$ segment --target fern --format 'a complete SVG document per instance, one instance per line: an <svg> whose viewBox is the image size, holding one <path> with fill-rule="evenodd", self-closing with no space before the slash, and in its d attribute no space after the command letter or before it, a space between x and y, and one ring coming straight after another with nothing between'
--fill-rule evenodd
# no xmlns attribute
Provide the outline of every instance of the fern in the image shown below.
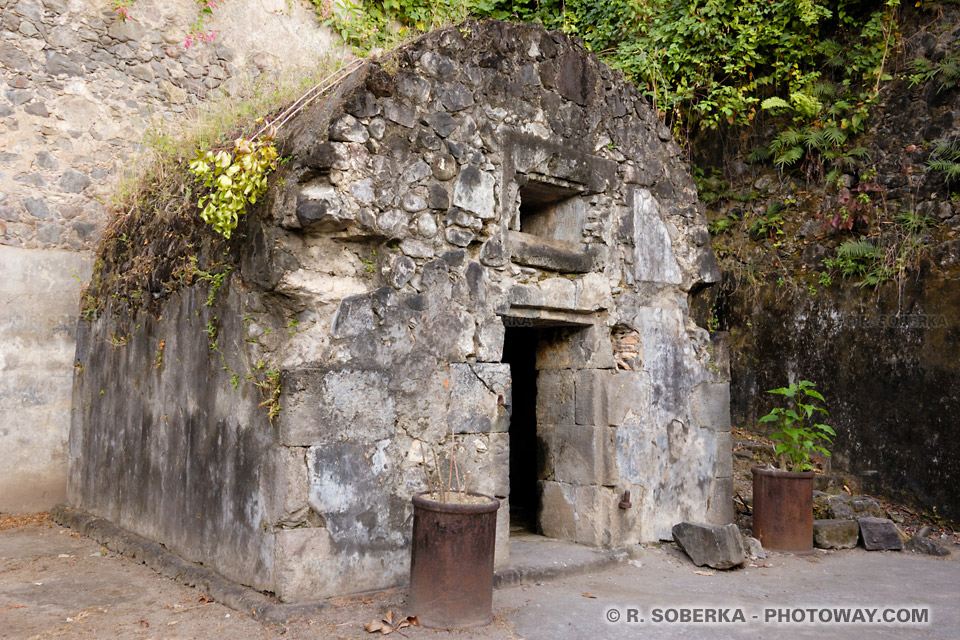
<svg viewBox="0 0 960 640"><path fill-rule="evenodd" d="M779 97L774 96L766 99L761 102L761 108L765 110L784 109L789 108L790 105L786 101Z"/></svg>
<svg viewBox="0 0 960 640"><path fill-rule="evenodd" d="M762 162L770 158L772 152L765 146L759 146L748 155L747 160L749 163L754 164Z"/></svg>
<svg viewBox="0 0 960 640"><path fill-rule="evenodd" d="M960 139L942 140L936 143L926 163L927 169L945 174L945 180L948 185L955 180L960 179Z"/></svg>
<svg viewBox="0 0 960 640"><path fill-rule="evenodd" d="M842 146L847 140L847 134L840 128L836 126L828 126L823 131L824 138L835 146Z"/></svg>
<svg viewBox="0 0 960 640"><path fill-rule="evenodd" d="M839 166L838 166L829 171L824 180L827 185L834 185L843 173L843 169Z"/></svg>
<svg viewBox="0 0 960 640"><path fill-rule="evenodd" d="M781 169L790 166L800 159L803 155L803 149L799 146L792 147L774 157L774 163Z"/></svg>
<svg viewBox="0 0 960 640"><path fill-rule="evenodd" d="M837 249L837 253L838 257L854 260L862 260L871 259L879 257L880 253L879 249L869 241L863 239L854 241L847 241L840 244Z"/></svg>
<svg viewBox="0 0 960 640"><path fill-rule="evenodd" d="M827 141L824 130L809 130L804 141L806 147L811 150L822 150L827 147Z"/></svg>
<svg viewBox="0 0 960 640"><path fill-rule="evenodd" d="M846 156L847 155L861 159L870 159L870 153L867 148L862 146L858 146L846 152Z"/></svg>

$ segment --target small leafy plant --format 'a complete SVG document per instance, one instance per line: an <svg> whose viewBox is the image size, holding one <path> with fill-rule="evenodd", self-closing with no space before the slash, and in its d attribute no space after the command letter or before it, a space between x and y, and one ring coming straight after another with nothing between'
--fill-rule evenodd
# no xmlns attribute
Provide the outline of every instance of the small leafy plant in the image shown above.
<svg viewBox="0 0 960 640"><path fill-rule="evenodd" d="M768 393L780 395L787 399L785 407L777 407L758 421L762 423L773 423L780 429L769 437L776 443L775 452L780 458L780 465L782 469L794 472L800 472L813 469L810 459L811 453L817 452L829 457L831 453L818 442L832 443L831 437L836 435L834 429L828 425L817 422L813 415L818 412L829 416L827 409L816 405L815 401L826 402L811 381L802 380L786 387L769 390Z"/></svg>
<svg viewBox="0 0 960 640"><path fill-rule="evenodd" d="M266 191L268 185L267 176L277 167L278 155L272 136L256 142L239 137L235 142L232 154L225 150L199 152L197 157L189 165L189 171L211 190L199 200L202 219L213 226L216 231L228 239L246 210L247 203L254 204Z"/></svg>

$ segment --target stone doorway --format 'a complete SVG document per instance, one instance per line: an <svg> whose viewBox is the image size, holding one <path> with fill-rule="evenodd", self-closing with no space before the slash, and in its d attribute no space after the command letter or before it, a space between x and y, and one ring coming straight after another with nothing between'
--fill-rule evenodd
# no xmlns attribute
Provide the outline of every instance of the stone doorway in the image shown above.
<svg viewBox="0 0 960 640"><path fill-rule="evenodd" d="M538 441L536 404L537 380L536 358L537 346L541 338L539 329L531 327L508 327L505 332L503 362L510 365L512 392L512 409L509 428L510 526L511 536L526 533L539 533L538 514L540 506L539 477L543 468L544 454L542 442Z"/></svg>
<svg viewBox="0 0 960 640"><path fill-rule="evenodd" d="M512 397L509 431L509 512L511 536L534 534L553 536L541 521L545 512L543 503L544 481L556 480L555 456L558 452L554 450L555 432L570 426L558 424L553 411L545 405L555 400L558 388L565 388L572 392L573 382L578 370L574 368L541 372L547 361L555 361L557 355L570 348L587 328L582 325L528 318L505 318L505 332L502 362L510 366ZM578 477L577 468L561 469L561 476L573 486L590 484L590 477ZM589 452L568 451L565 459L588 454ZM577 442L564 442L564 448L576 449ZM540 394L540 386L548 387ZM568 382L563 384L558 377Z"/></svg>

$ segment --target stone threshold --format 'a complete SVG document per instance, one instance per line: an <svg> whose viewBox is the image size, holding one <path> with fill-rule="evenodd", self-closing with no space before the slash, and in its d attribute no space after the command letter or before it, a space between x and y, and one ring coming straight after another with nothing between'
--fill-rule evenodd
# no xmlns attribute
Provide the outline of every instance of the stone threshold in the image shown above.
<svg viewBox="0 0 960 640"><path fill-rule="evenodd" d="M162 545L125 530L107 520L59 503L50 510L51 518L58 523L96 541L114 552L139 561L163 576L199 590L215 601L240 612L248 613L261 622L281 624L296 619L315 617L323 610L337 603L379 595L395 596L404 594L405 588L386 589L302 604L285 604L266 594L240 584L223 576L209 568L187 561L170 552ZM538 583L555 579L599 571L624 563L632 556L625 550L601 550L573 543L530 534L510 537L511 565L495 572L494 585L496 589Z"/></svg>
<svg viewBox="0 0 960 640"><path fill-rule="evenodd" d="M510 536L510 565L495 572L494 583L495 588L534 584L545 581L604 570L628 561L632 557L625 549L604 550L533 534Z"/></svg>

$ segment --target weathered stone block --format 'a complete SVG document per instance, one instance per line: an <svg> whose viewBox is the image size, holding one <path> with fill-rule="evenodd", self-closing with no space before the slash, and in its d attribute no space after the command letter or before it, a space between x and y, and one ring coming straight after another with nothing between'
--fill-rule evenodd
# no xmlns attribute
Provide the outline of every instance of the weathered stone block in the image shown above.
<svg viewBox="0 0 960 640"><path fill-rule="evenodd" d="M661 216L660 205L648 189L632 189L632 198L634 238L634 267L632 275L636 282L649 282L679 284L683 280L681 271L673 250L671 238Z"/></svg>
<svg viewBox="0 0 960 640"><path fill-rule="evenodd" d="M573 378L568 372L560 371L540 371L538 376L537 391L537 414L538 422L553 424L574 424L574 407L575 391Z"/></svg>
<svg viewBox="0 0 960 640"><path fill-rule="evenodd" d="M725 525L734 521L735 515L733 501L733 477L719 477L713 479L710 486L706 515L706 519L710 524Z"/></svg>
<svg viewBox="0 0 960 640"><path fill-rule="evenodd" d="M575 245L521 232L511 231L507 233L508 248L510 255L517 263L534 267L539 267L563 273L587 273L593 269L596 261L597 251L590 247L585 248Z"/></svg>
<svg viewBox="0 0 960 640"><path fill-rule="evenodd" d="M495 210L494 188L495 180L493 176L472 165L468 165L462 168L454 186L453 197L453 205L472 213L484 220L493 218Z"/></svg>
<svg viewBox="0 0 960 640"><path fill-rule="evenodd" d="M542 298L542 307L549 309L567 310L576 308L576 288L573 282L564 278L549 278L539 282L538 286L541 292Z"/></svg>
<svg viewBox="0 0 960 640"><path fill-rule="evenodd" d="M730 398L729 383L701 383L695 387L690 397L693 421L696 426L716 431L729 431L731 426L730 409Z"/></svg>
<svg viewBox="0 0 960 640"><path fill-rule="evenodd" d="M283 409L278 418L279 443L289 446L308 446L341 439L347 434L369 440L377 440L393 432L396 415L395 399L390 392L386 374L374 371L340 370L336 371L307 369L287 372L283 377Z"/></svg>
<svg viewBox="0 0 960 640"><path fill-rule="evenodd" d="M575 384L575 423L581 425L609 425L608 416L607 380L610 376L610 372L605 370L591 370L576 371Z"/></svg>
<svg viewBox="0 0 960 640"><path fill-rule="evenodd" d="M896 526L891 519L866 516L858 518L860 533L864 546L868 550L899 550L903 548L903 544Z"/></svg>
<svg viewBox="0 0 960 640"><path fill-rule="evenodd" d="M855 513L859 516L870 516L880 518L887 518L888 514L878 501L872 498L861 496L851 497L850 505Z"/></svg>
<svg viewBox="0 0 960 640"><path fill-rule="evenodd" d="M856 520L856 514L849 502L837 502L829 505L827 511L830 519L843 520Z"/></svg>
<svg viewBox="0 0 960 640"><path fill-rule="evenodd" d="M617 480L614 452L613 430L605 426L558 425L553 430L552 448L554 473L556 480L579 485L615 485Z"/></svg>
<svg viewBox="0 0 960 640"><path fill-rule="evenodd" d="M575 282L576 290L576 309L583 311L592 311L606 309L614 306L609 281L603 275L596 273L588 273Z"/></svg>
<svg viewBox="0 0 960 640"><path fill-rule="evenodd" d="M496 496L500 501L500 507L497 514L495 552L494 565L495 569L501 569L509 566L510 556L510 547L509 543L510 535L510 502L508 496Z"/></svg>
<svg viewBox="0 0 960 640"><path fill-rule="evenodd" d="M742 541L746 556L751 559L766 558L767 556L763 549L762 545L759 540L750 536L743 536Z"/></svg>
<svg viewBox="0 0 960 640"><path fill-rule="evenodd" d="M733 442L730 432L716 432L714 438L716 449L716 456L715 477L731 477L733 474Z"/></svg>
<svg viewBox="0 0 960 640"><path fill-rule="evenodd" d="M448 426L455 433L487 433L493 431L505 432L509 426L509 407L511 403L511 382L509 365L504 364L484 363L468 364L450 364L450 404L448 414Z"/></svg>
<svg viewBox="0 0 960 640"><path fill-rule="evenodd" d="M746 558L739 530L735 524L718 525L690 522L682 522L672 527L673 539L697 566L709 566L716 569L729 569L743 564Z"/></svg>
<svg viewBox="0 0 960 640"><path fill-rule="evenodd" d="M817 548L828 549L846 549L853 548L857 545L859 533L859 526L856 520L843 520L819 519L814 521L814 544Z"/></svg>
<svg viewBox="0 0 960 640"><path fill-rule="evenodd" d="M265 472L260 479L264 498L265 517L269 525L275 527L293 527L307 521L309 509L309 487L308 468L306 456L308 449L304 447L290 447L278 446L271 449L265 456Z"/></svg>
<svg viewBox="0 0 960 640"><path fill-rule="evenodd" d="M584 544L596 547L609 548L612 542L611 527L611 518L613 510L617 508L617 504L619 499L613 490L607 487L591 486L577 486L576 491L576 530L574 541L580 544Z"/></svg>
<svg viewBox="0 0 960 640"><path fill-rule="evenodd" d="M553 481L542 481L541 486L541 494L540 525L544 535L548 537L564 540L575 540L577 528L577 492L574 486Z"/></svg>
<svg viewBox="0 0 960 640"><path fill-rule="evenodd" d="M609 424L614 425L622 425L629 415L641 410L649 401L648 391L642 376L639 372L617 370L605 380L606 386L606 398L607 404L606 417Z"/></svg>
<svg viewBox="0 0 960 640"><path fill-rule="evenodd" d="M507 495L510 489L509 472L509 435L505 433L490 433L488 434L463 434L456 437L457 446L456 455L458 469L462 477L467 480L470 490L493 496ZM447 469L446 450L438 450L441 468Z"/></svg>
<svg viewBox="0 0 960 640"><path fill-rule="evenodd" d="M547 337L539 346L537 356L537 370L588 369L611 369L615 366L609 329L602 326L591 325L583 328L558 329Z"/></svg>

